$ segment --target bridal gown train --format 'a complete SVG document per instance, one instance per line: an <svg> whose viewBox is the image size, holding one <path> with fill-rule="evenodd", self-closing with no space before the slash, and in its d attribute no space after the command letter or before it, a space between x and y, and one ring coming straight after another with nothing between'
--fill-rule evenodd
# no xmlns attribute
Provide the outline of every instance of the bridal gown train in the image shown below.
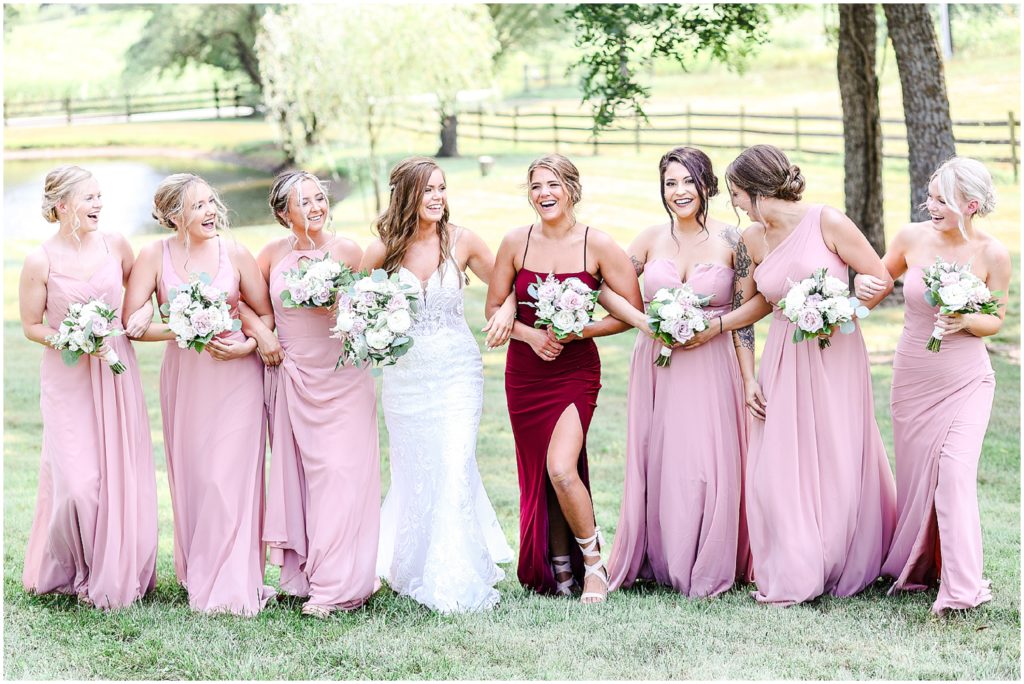
<svg viewBox="0 0 1024 684"><path fill-rule="evenodd" d="M511 561L513 556L483 487L474 454L483 400L482 356L463 315L463 291L458 281L464 276L451 257L422 286L414 274L402 267L398 276L420 291L420 305L410 332L415 344L394 366L384 368L382 402L389 437L391 486L382 508L377 571L397 593L409 596L430 608L445 613L488 609L498 603L499 595L494 586L505 574L496 564Z"/></svg>

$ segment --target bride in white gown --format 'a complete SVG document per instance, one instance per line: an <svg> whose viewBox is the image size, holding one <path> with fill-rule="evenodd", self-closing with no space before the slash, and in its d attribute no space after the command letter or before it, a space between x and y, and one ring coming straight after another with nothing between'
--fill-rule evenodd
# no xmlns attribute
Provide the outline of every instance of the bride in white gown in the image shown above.
<svg viewBox="0 0 1024 684"><path fill-rule="evenodd" d="M377 571L395 591L442 613L491 609L500 599L494 585L505 576L498 564L512 561L513 555L485 492L476 463L475 450L483 399L482 355L463 315L464 270L467 266L484 282L489 281L494 259L483 240L469 230L449 225L444 174L432 159L415 157L400 162L391 172L391 204L376 224L380 237L366 251L361 268L384 268L419 290L420 304L410 333L415 343L395 365L384 369L382 401L389 438L391 486L382 508ZM506 342L515 314L513 297L487 324L489 347Z"/></svg>

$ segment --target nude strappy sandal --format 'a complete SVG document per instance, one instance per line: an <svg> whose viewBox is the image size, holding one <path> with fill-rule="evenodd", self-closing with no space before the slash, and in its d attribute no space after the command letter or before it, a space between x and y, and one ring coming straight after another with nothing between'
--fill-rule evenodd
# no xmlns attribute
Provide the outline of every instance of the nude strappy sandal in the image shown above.
<svg viewBox="0 0 1024 684"><path fill-rule="evenodd" d="M584 602L589 598L595 598L600 600L591 602L596 603L604 602L607 598L607 591L609 583L605 561L601 558L600 545L604 545L604 539L599 527L595 527L594 535L584 539L575 538L585 559L598 558L597 562L592 564L584 563L584 584L588 576L595 575L604 583L606 590L604 595L596 592L584 592L579 599Z"/></svg>

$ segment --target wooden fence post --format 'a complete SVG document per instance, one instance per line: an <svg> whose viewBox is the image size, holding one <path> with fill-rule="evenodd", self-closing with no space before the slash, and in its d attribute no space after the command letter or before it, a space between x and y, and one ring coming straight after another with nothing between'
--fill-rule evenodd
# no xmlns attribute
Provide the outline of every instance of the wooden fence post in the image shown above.
<svg viewBox="0 0 1024 684"><path fill-rule="evenodd" d="M1015 183L1018 179L1019 172L1018 165L1016 123L1014 113L1011 109L1009 112L1009 135L1011 160Z"/></svg>
<svg viewBox="0 0 1024 684"><path fill-rule="evenodd" d="M739 142L741 150L746 148L745 141L745 107L741 104L739 114Z"/></svg>
<svg viewBox="0 0 1024 684"><path fill-rule="evenodd" d="M526 93L530 92L530 64L523 64L523 92Z"/></svg>
<svg viewBox="0 0 1024 684"><path fill-rule="evenodd" d="M69 126L72 121L72 109L70 96L65 96L63 103L64 109L66 116L66 122Z"/></svg>
<svg viewBox="0 0 1024 684"><path fill-rule="evenodd" d="M220 107L219 88L217 82L214 82L213 87L213 96L216 114L216 118L221 118L220 111Z"/></svg>
<svg viewBox="0 0 1024 684"><path fill-rule="evenodd" d="M3 106L3 123L4 127L8 127L8 105L5 99Z"/></svg>
<svg viewBox="0 0 1024 684"><path fill-rule="evenodd" d="M518 147L518 125L519 107L515 105L513 112L512 128L513 144L516 147Z"/></svg>
<svg viewBox="0 0 1024 684"><path fill-rule="evenodd" d="M800 117L798 108L794 108L794 144L796 152L801 152L800 126Z"/></svg>
<svg viewBox="0 0 1024 684"><path fill-rule="evenodd" d="M599 156L599 146L598 135L596 131L592 131L592 146L593 150L592 151L594 156Z"/></svg>
<svg viewBox="0 0 1024 684"><path fill-rule="evenodd" d="M125 112L126 122L130 122L130 118L132 113L131 110L131 103L129 94L125 94L124 98L125 100Z"/></svg>
<svg viewBox="0 0 1024 684"><path fill-rule="evenodd" d="M691 105L688 103L686 107L686 142L687 146L692 146L692 118Z"/></svg>
<svg viewBox="0 0 1024 684"><path fill-rule="evenodd" d="M235 111L234 114L237 117L239 114L238 110L239 110L241 102L241 98L238 85L236 84L233 90L233 99Z"/></svg>
<svg viewBox="0 0 1024 684"><path fill-rule="evenodd" d="M635 151L639 154L641 150L640 120L640 116L634 115L634 135Z"/></svg>
<svg viewBox="0 0 1024 684"><path fill-rule="evenodd" d="M553 144L555 153L558 153L559 149L559 139L558 116L556 108L553 105L551 114L552 118L553 134Z"/></svg>
<svg viewBox="0 0 1024 684"><path fill-rule="evenodd" d="M478 104L477 112L476 112L478 119L478 136L479 140L484 141L483 126L483 113L482 104Z"/></svg>

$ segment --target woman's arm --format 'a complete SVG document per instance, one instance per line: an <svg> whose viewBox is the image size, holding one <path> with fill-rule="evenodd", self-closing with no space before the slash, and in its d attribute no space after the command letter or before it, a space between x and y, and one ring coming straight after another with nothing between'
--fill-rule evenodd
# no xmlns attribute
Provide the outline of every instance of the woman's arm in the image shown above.
<svg viewBox="0 0 1024 684"><path fill-rule="evenodd" d="M516 303L514 295L510 290L502 304L488 319L481 331L487 333L485 344L488 349L493 349L504 345L510 337L516 315ZM486 244L479 236L467 229L462 229L463 233L460 238L460 244L464 245L467 252L466 266L483 282L489 284L494 268L495 258Z"/></svg>
<svg viewBox="0 0 1024 684"><path fill-rule="evenodd" d="M598 256L598 267L603 279L602 290L609 289L624 299L628 305L638 312L643 312L643 304L635 269L630 259L611 237L603 233L597 233L592 243ZM581 337L592 338L615 334L636 326L613 315L609 315L584 327ZM635 315L623 310L622 314L628 318L635 318ZM606 296L614 307L621 309L613 299Z"/></svg>
<svg viewBox="0 0 1024 684"><path fill-rule="evenodd" d="M490 321L510 296L515 303L513 285L515 275L514 256L518 251L519 247L514 232L503 238L494 261L485 304L485 314ZM539 358L549 361L557 357L563 346L560 342L549 339L546 331L530 327L515 319L510 334L511 338L529 344Z"/></svg>
<svg viewBox="0 0 1024 684"><path fill-rule="evenodd" d="M902 228L892 240L882 260L885 267L893 281L903 275L909 267L907 260L907 250L914 241L916 229L913 223ZM885 281L872 275L858 273L854 279L854 293L857 298L863 300L869 300L885 291Z"/></svg>
<svg viewBox="0 0 1024 684"><path fill-rule="evenodd" d="M153 320L154 310L151 297L144 305L129 316L122 309L121 318L126 334L132 339L141 337ZM109 235L121 262L123 278L123 286L126 286L135 262L135 257L129 242L120 234L114 233Z"/></svg>
<svg viewBox="0 0 1024 684"><path fill-rule="evenodd" d="M937 313L936 326L942 329L945 335L962 329L977 337L985 337L994 335L1000 331L1005 316L1012 268L1012 262L1008 251L1003 245L992 239L992 244L983 252L982 256L988 271L986 286L993 292L1002 292L998 300L999 306L996 314L986 314L982 313L943 315Z"/></svg>
<svg viewBox="0 0 1024 684"><path fill-rule="evenodd" d="M26 258L19 279L19 314L24 334L28 340L50 347L45 338L56 333L55 329L43 323L47 292L48 259L44 251L40 248L30 253Z"/></svg>
<svg viewBox="0 0 1024 684"><path fill-rule="evenodd" d="M821 217L822 234L827 246L839 256L854 272L873 276L883 281L884 285L882 290L862 303L870 309L875 306L893 290L893 278L862 232L857 227L845 214L831 207L824 207Z"/></svg>
<svg viewBox="0 0 1024 684"><path fill-rule="evenodd" d="M372 242L362 256L359 267L359 270L371 271L382 267L386 256L386 249L382 241L378 239Z"/></svg>
<svg viewBox="0 0 1024 684"><path fill-rule="evenodd" d="M130 321L139 310L152 301L153 296L156 291L162 254L162 241L158 240L142 249L132 268L126 288L122 308L122 317L128 315ZM133 336L129 333L130 338L144 341L166 341L175 339L175 335L163 321L149 324L141 335Z"/></svg>

